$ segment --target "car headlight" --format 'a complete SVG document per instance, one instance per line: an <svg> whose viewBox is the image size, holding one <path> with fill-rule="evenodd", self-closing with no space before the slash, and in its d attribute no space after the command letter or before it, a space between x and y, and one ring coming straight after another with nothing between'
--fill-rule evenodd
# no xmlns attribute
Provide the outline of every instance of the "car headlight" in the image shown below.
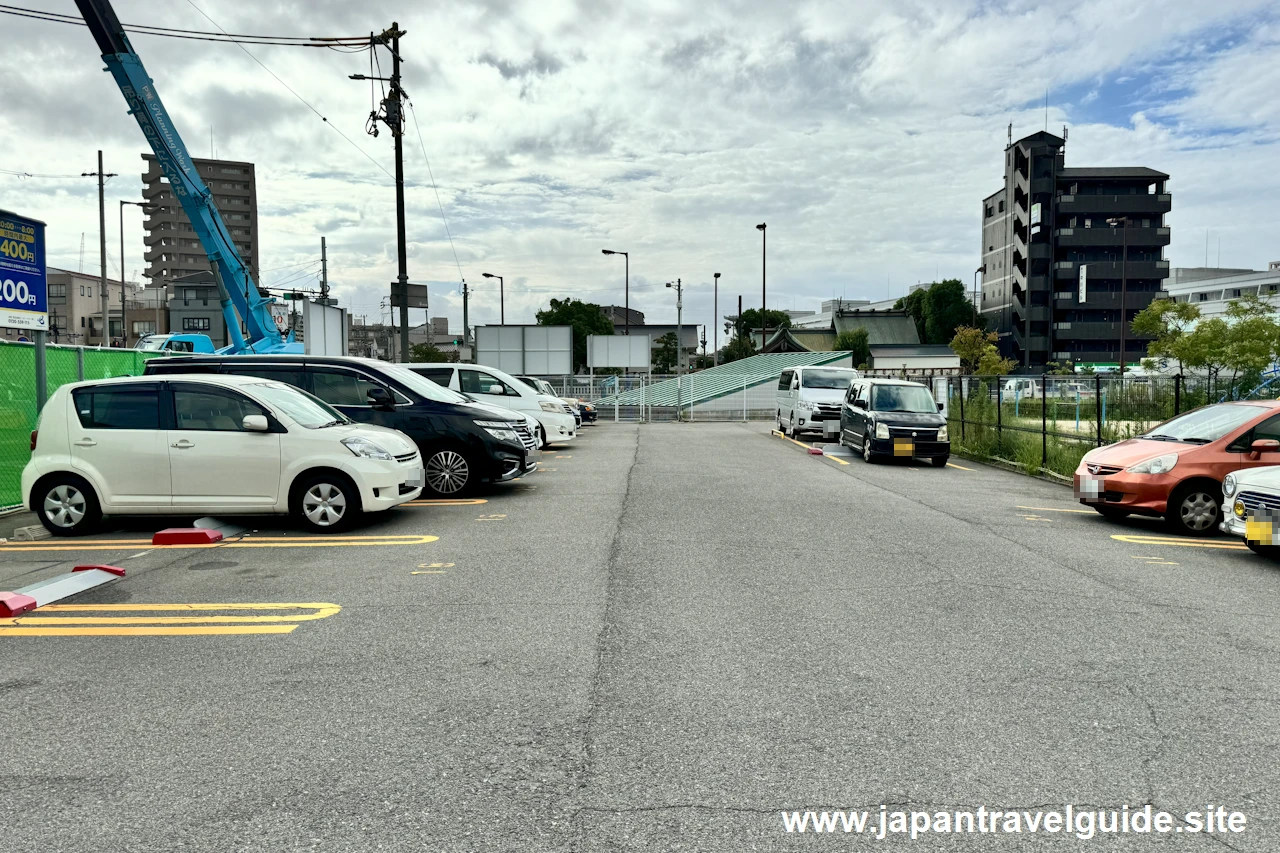
<svg viewBox="0 0 1280 853"><path fill-rule="evenodd" d="M389 461L394 458L389 452L376 443L366 438L358 436L353 436L342 440L342 444L356 456Z"/></svg>
<svg viewBox="0 0 1280 853"><path fill-rule="evenodd" d="M949 436L948 425L943 424L938 430L937 435L937 441L949 441Z"/></svg>
<svg viewBox="0 0 1280 853"><path fill-rule="evenodd" d="M1237 487L1236 479L1234 473L1230 473L1224 478L1223 485L1223 490L1224 496L1229 497L1235 494Z"/></svg>
<svg viewBox="0 0 1280 853"><path fill-rule="evenodd" d="M1242 501L1236 500L1232 507L1233 514L1238 518L1243 518L1246 512L1246 508Z"/></svg>
<svg viewBox="0 0 1280 853"><path fill-rule="evenodd" d="M513 428L511 423L503 421L493 421L475 420L474 423L499 440L520 444L520 438Z"/></svg>
<svg viewBox="0 0 1280 853"><path fill-rule="evenodd" d="M1167 454L1143 461L1127 469L1128 473L1143 474L1162 474L1166 473L1174 468L1178 459L1178 454Z"/></svg>
<svg viewBox="0 0 1280 853"><path fill-rule="evenodd" d="M539 405L542 411L554 413L563 413L563 408L552 402L540 401Z"/></svg>
<svg viewBox="0 0 1280 853"><path fill-rule="evenodd" d="M876 425L875 432L875 437L878 439L886 439L890 438L890 434L888 425L882 422Z"/></svg>

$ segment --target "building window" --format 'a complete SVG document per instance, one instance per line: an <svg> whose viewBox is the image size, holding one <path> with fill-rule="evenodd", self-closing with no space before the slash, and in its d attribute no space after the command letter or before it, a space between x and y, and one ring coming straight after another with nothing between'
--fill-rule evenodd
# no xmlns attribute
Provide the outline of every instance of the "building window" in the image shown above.
<svg viewBox="0 0 1280 853"><path fill-rule="evenodd" d="M1209 293L1201 293L1196 295L1199 302L1205 302L1209 301Z"/></svg>
<svg viewBox="0 0 1280 853"><path fill-rule="evenodd" d="M92 286L87 287L87 295L90 299L93 295L92 290Z"/></svg>
<svg viewBox="0 0 1280 853"><path fill-rule="evenodd" d="M1239 298L1241 295L1241 290L1237 288L1232 290L1232 298Z"/></svg>
<svg viewBox="0 0 1280 853"><path fill-rule="evenodd" d="M81 318L80 316L80 326L83 330L86 326L86 318L82 316Z"/></svg>
<svg viewBox="0 0 1280 853"><path fill-rule="evenodd" d="M66 294L66 284L48 284L48 297L53 298L65 298Z"/></svg>
<svg viewBox="0 0 1280 853"><path fill-rule="evenodd" d="M209 331L211 327L211 322L209 317L190 317L183 319L182 325L183 331Z"/></svg>
<svg viewBox="0 0 1280 853"><path fill-rule="evenodd" d="M85 287L82 283L82 285L80 285L80 295L83 296L85 295Z"/></svg>
<svg viewBox="0 0 1280 853"><path fill-rule="evenodd" d="M1000 200L998 204L998 212L1005 212L1005 200Z"/></svg>
<svg viewBox="0 0 1280 853"><path fill-rule="evenodd" d="M985 218L991 218L994 212L992 207L988 204L985 208Z"/></svg>
<svg viewBox="0 0 1280 853"><path fill-rule="evenodd" d="M132 326L132 334L139 337L152 334L156 332L155 321L133 321Z"/></svg>

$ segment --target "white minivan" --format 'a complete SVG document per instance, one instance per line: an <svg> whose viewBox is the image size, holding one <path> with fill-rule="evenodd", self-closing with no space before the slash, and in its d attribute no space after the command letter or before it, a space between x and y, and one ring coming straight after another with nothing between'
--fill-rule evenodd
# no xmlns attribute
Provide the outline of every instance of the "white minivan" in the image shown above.
<svg viewBox="0 0 1280 853"><path fill-rule="evenodd" d="M397 430L353 422L332 407L291 385L255 377L203 374L167 374L163 376L124 377L63 385L51 394L31 435L31 458L20 478L24 503L56 537L89 533L103 515L169 515L173 516L291 514L314 532L334 532L350 526L362 513L387 510L421 495L424 470L414 441Z"/></svg>
<svg viewBox="0 0 1280 853"><path fill-rule="evenodd" d="M850 368L815 366L803 366L783 370L778 381L776 396L776 428L794 437L805 431L815 431L825 435L839 435L842 402L852 380L859 377L857 370Z"/></svg>
<svg viewBox="0 0 1280 853"><path fill-rule="evenodd" d="M571 407L557 397L542 393L503 371L483 365L410 364L403 366L443 386L475 398L479 402L508 408L531 415L539 422L543 447L553 444L562 444L572 441L576 435L576 421Z"/></svg>

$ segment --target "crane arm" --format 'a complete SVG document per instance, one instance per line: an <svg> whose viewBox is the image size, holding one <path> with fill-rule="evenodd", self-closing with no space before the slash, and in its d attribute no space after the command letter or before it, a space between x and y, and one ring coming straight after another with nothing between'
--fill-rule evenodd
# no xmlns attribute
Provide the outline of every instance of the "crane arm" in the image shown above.
<svg viewBox="0 0 1280 853"><path fill-rule="evenodd" d="M179 134L108 0L76 0L76 4L95 39L105 62L147 140L211 263L231 341L229 352L262 352L282 349L281 338L268 307L270 299L262 296L238 251L206 185L202 180ZM247 340L241 333L241 317L248 332Z"/></svg>

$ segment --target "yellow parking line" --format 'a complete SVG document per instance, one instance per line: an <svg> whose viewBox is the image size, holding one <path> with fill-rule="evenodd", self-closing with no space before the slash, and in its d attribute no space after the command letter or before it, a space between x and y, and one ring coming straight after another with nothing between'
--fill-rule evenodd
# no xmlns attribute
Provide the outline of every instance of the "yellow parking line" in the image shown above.
<svg viewBox="0 0 1280 853"><path fill-rule="evenodd" d="M307 603L173 604L87 604L49 605L39 608L30 615L0 620L0 636L176 636L247 634L279 634L292 632L300 622L327 618L342 610L338 604L312 602ZM50 615L61 614L169 613L173 611L202 614L185 616ZM233 615L228 611L265 611L308 610L313 612L293 613L278 612L267 615Z"/></svg>
<svg viewBox="0 0 1280 853"><path fill-rule="evenodd" d="M487 499L423 499L410 501L400 505L402 506L451 506L478 505L488 503Z"/></svg>
<svg viewBox="0 0 1280 853"><path fill-rule="evenodd" d="M971 472L976 470L962 466L952 463L948 462L946 467L956 468L962 470Z"/></svg>
<svg viewBox="0 0 1280 853"><path fill-rule="evenodd" d="M824 453L824 457L832 460L842 465L847 465L851 464L848 461L835 456L832 456Z"/></svg>
<svg viewBox="0 0 1280 853"><path fill-rule="evenodd" d="M1086 514L1094 514L1094 510L1080 509L1056 508L1021 506L1019 505L1014 508L1019 509L1065 513Z"/></svg>
<svg viewBox="0 0 1280 853"><path fill-rule="evenodd" d="M1248 550L1246 545L1227 541L1207 539L1191 539L1179 537L1167 537L1121 534L1114 534L1110 537L1115 540L1130 543L1150 545L1164 545L1182 547L1232 550Z"/></svg>
<svg viewBox="0 0 1280 853"><path fill-rule="evenodd" d="M791 438L776 430L772 430L771 434L783 439L803 448L808 449L812 446Z"/></svg>
<svg viewBox="0 0 1280 853"><path fill-rule="evenodd" d="M154 550L169 550L223 548L283 548L308 547L399 546L425 544L436 541L440 537L427 535L389 535L385 536L342 536L258 537L204 544L190 544L154 546ZM0 544L0 554L7 552L42 552L118 550L131 546L136 547L139 540L80 540L72 544L57 544L14 542Z"/></svg>

